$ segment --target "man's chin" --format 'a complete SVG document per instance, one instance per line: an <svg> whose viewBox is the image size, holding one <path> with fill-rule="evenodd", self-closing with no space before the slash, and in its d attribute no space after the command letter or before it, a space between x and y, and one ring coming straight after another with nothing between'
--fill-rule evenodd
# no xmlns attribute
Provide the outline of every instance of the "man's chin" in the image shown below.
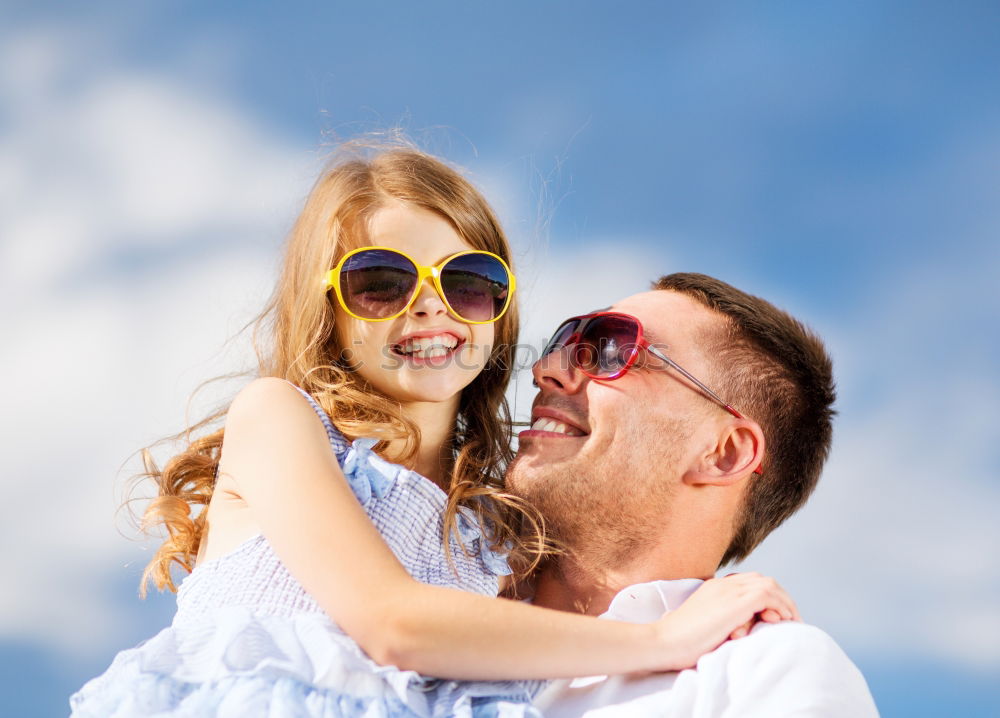
<svg viewBox="0 0 1000 718"><path fill-rule="evenodd" d="M506 478L506 488L514 494L529 501L536 500L540 494L548 495L561 492L559 486L564 482L569 481L572 474L568 461L563 457L553 456L551 452L539 447L522 444L514 460L508 468Z"/></svg>
<svg viewBox="0 0 1000 718"><path fill-rule="evenodd" d="M519 434L519 446L517 456L529 459L535 464L558 463L573 459L581 453L589 436L571 436L561 435L550 432L526 431Z"/></svg>

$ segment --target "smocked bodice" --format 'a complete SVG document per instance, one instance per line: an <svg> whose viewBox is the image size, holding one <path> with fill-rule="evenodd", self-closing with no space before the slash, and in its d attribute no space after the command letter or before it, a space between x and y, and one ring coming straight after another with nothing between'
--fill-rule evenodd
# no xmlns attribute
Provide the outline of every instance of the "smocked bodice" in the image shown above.
<svg viewBox="0 0 1000 718"><path fill-rule="evenodd" d="M343 447L340 456L345 474L356 496L390 548L412 577L422 582L493 596L497 593L499 576L510 572L503 557L493 552L471 512L461 512L458 518L459 533L468 553L453 539L450 543L451 568L443 544L443 515L447 500L445 493L429 480L414 472L381 459L372 450L375 440L359 439L350 444L332 441L335 449ZM178 611L174 621L200 620L208 613L229 606L251 607L255 614L291 616L300 613L321 613L321 609L275 554L266 538L259 535L249 539L232 552L199 565L182 583L178 592Z"/></svg>

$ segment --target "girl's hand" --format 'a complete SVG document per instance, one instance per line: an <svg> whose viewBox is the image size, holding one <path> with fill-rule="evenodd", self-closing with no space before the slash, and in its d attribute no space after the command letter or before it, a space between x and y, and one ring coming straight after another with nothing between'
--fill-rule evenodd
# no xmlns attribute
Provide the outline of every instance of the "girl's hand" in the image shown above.
<svg viewBox="0 0 1000 718"><path fill-rule="evenodd" d="M727 639L745 636L756 621L777 622L784 620L801 620L794 602L773 578L763 576L757 573L742 573L706 581L677 609L670 612L653 624L671 657L665 670L679 670L692 667L701 656L715 649Z"/></svg>

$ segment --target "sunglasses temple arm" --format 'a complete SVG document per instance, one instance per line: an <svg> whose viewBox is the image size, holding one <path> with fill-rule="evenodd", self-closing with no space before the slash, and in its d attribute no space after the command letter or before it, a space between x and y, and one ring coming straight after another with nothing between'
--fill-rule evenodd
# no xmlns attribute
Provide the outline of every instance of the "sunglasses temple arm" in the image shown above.
<svg viewBox="0 0 1000 718"><path fill-rule="evenodd" d="M713 391L678 364L650 344L646 347L649 352L666 363L685 377L707 395L714 400L734 416L740 419L744 418L742 414L724 400Z"/></svg>
<svg viewBox="0 0 1000 718"><path fill-rule="evenodd" d="M726 409L730 414L739 419L744 419L743 415L737 410L723 400L714 392L675 362L651 345L647 343L646 348L648 351L665 362L680 373L700 389ZM758 465L753 471L754 474L763 475L762 465Z"/></svg>

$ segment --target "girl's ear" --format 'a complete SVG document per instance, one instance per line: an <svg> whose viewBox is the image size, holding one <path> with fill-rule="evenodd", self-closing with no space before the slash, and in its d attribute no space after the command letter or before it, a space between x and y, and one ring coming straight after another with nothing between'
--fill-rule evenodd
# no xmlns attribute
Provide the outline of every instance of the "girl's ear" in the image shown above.
<svg viewBox="0 0 1000 718"><path fill-rule="evenodd" d="M683 479L686 484L699 485L727 486L745 479L761 465L764 456L765 442L762 429L756 422L743 418L728 422L723 431L719 434L717 442L685 474Z"/></svg>

